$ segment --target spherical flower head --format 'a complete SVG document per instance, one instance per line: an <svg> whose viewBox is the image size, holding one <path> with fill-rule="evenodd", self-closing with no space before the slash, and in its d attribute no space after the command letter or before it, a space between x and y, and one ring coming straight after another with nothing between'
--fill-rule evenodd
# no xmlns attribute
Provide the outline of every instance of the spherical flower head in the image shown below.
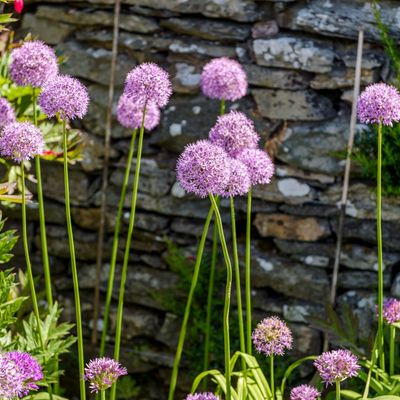
<svg viewBox="0 0 400 400"><path fill-rule="evenodd" d="M121 125L127 128L133 129L141 127L144 106L143 103L135 102L125 94L122 94L119 100L117 108L117 118ZM144 124L145 129L149 131L153 129L159 124L160 118L160 111L158 107L153 103L147 103Z"/></svg>
<svg viewBox="0 0 400 400"><path fill-rule="evenodd" d="M315 400L320 396L320 392L314 387L309 385L303 384L292 389L290 395L290 400Z"/></svg>
<svg viewBox="0 0 400 400"><path fill-rule="evenodd" d="M225 57L213 59L205 65L202 72L200 81L201 89L204 95L212 99L228 100L233 101L237 100L246 95L248 84L246 73L241 65L236 61Z"/></svg>
<svg viewBox="0 0 400 400"><path fill-rule="evenodd" d="M371 84L363 91L359 97L357 107L357 111L360 122L368 124L378 124L381 122L382 124L392 126L393 122L398 122L400 119L400 94L395 87L383 83Z"/></svg>
<svg viewBox="0 0 400 400"><path fill-rule="evenodd" d="M226 185L223 189L219 194L223 197L231 197L245 195L250 190L251 184L248 168L240 161L229 157L229 167L230 171L229 175L229 179Z"/></svg>
<svg viewBox="0 0 400 400"><path fill-rule="evenodd" d="M4 354L0 354L0 398L10 400L15 398L21 395L25 391L24 382L24 377L22 373L16 366L13 360L7 357L7 353L2 353Z"/></svg>
<svg viewBox="0 0 400 400"><path fill-rule="evenodd" d="M92 392L97 392L108 389L110 387L115 383L120 376L127 375L127 369L118 362L112 359L105 357L93 359L87 364L85 369L84 380L89 381L89 385Z"/></svg>
<svg viewBox="0 0 400 400"><path fill-rule="evenodd" d="M391 299L386 300L383 305L383 317L385 321L389 324L400 322L400 301L394 298L389 298Z"/></svg>
<svg viewBox="0 0 400 400"><path fill-rule="evenodd" d="M253 185L262 184L266 184L270 183L272 177L275 169L272 161L266 152L260 149L244 149L235 157L247 166L249 173L252 186Z"/></svg>
<svg viewBox="0 0 400 400"><path fill-rule="evenodd" d="M265 356L283 355L286 349L291 349L293 340L292 334L286 323L275 316L262 320L257 326L252 335L253 344L258 352L267 355Z"/></svg>
<svg viewBox="0 0 400 400"><path fill-rule="evenodd" d="M169 74L163 69L154 63L143 63L133 69L127 76L125 84L125 94L135 102L146 103L153 103L159 107L163 107L167 104L172 93L172 86L169 78Z"/></svg>
<svg viewBox="0 0 400 400"><path fill-rule="evenodd" d="M360 368L357 357L348 350L332 350L334 351L325 352L316 359L313 365L316 367L321 378L326 384L331 384L335 382L339 382L351 377L357 376Z"/></svg>
<svg viewBox="0 0 400 400"><path fill-rule="evenodd" d="M219 117L214 127L210 130L209 137L211 142L222 147L227 151L229 155L233 156L237 155L240 151L246 148L257 148L257 144L260 138L254 128L253 122L242 113L237 111L231 111L230 113Z"/></svg>
<svg viewBox="0 0 400 400"><path fill-rule="evenodd" d="M189 144L179 158L177 164L177 178L180 184L187 192L192 193L200 197L205 197L211 194L218 194L225 188L229 180L229 158L226 152L220 147L206 140L200 140L193 144Z"/></svg>
<svg viewBox="0 0 400 400"><path fill-rule="evenodd" d="M74 117L82 118L87 113L89 102L89 97L87 89L80 81L72 77L64 75L58 75L47 82L39 98L39 104L45 114L49 117L53 117L59 114L62 120L76 118Z"/></svg>
<svg viewBox="0 0 400 400"><path fill-rule="evenodd" d="M212 393L208 392L202 392L204 393L199 393L189 394L186 398L185 400L220 400L220 398L216 396Z"/></svg>
<svg viewBox="0 0 400 400"><path fill-rule="evenodd" d="M32 41L24 43L21 47L12 50L11 54L10 75L12 79L17 85L22 86L42 87L48 80L54 77L58 74L58 68L57 59L53 49L40 41Z"/></svg>
<svg viewBox="0 0 400 400"><path fill-rule="evenodd" d="M42 154L44 147L44 140L41 131L34 125L28 122L16 122L7 125L0 135L0 155L12 159L18 163L29 160L35 156Z"/></svg>
<svg viewBox="0 0 400 400"><path fill-rule="evenodd" d="M14 110L10 103L9 103L7 99L3 98L0 98L0 130L4 128L8 124L16 121L16 118Z"/></svg>

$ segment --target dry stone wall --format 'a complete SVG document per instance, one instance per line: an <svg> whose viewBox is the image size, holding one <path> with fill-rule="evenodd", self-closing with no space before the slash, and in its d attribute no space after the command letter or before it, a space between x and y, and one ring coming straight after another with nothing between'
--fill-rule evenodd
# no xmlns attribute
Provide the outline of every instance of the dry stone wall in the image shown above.
<svg viewBox="0 0 400 400"><path fill-rule="evenodd" d="M388 76L388 61L378 41L379 36L369 2L362 0L287 0L283 1L223 0L122 0L117 76L117 98L121 91L126 73L137 64L146 61L157 62L169 70L174 84L174 94L162 117L162 122L155 132L146 135L142 177L139 189L137 228L131 254L124 320L124 358L131 372L139 374L149 372L159 382L168 382L180 320L167 310L154 292L176 290L178 278L165 263L166 236L192 255L208 206L207 202L187 197L175 180L175 160L185 144L206 136L218 113L219 102L205 99L198 90L200 73L204 64L213 57L227 56L238 59L247 71L250 84L248 95L242 100L228 105L228 109L241 109L253 119L264 141L285 129L283 141L276 153L276 176L271 185L257 188L254 193L253 248L252 265L255 318L277 312L290 322L296 336L296 352L319 352L321 334L307 324L307 315L321 312L328 295L336 238L337 203L341 195L341 178L345 162L336 155L346 147L356 53L356 40L359 27L364 27L366 39L361 80L364 86ZM98 226L105 112L112 40L113 0L34 0L27 5L18 34L33 33L68 58L61 71L76 76L88 85L91 96L90 112L81 125L85 133L85 160L71 171L73 216L87 336L91 316L96 254L96 230ZM360 178L355 168L352 178L344 230L344 243L339 281L339 302L348 302L362 317L361 310L373 310L373 290L376 284L376 265L374 207L375 197L371 186ZM62 169L59 165L45 164L46 215L49 226L49 248L57 293L66 305L66 314L73 320L70 273L68 267L68 246L63 213ZM102 294L106 291L108 266L117 204L130 133L114 122L112 136L112 166L109 178L107 228L101 284ZM384 200L385 286L393 295L400 295L400 277L397 273L400 259L400 201L392 198ZM400 30L400 3L381 0L382 20L390 25L392 34L398 39ZM39 235L35 205L30 208L32 245L38 274L40 270ZM165 386L149 384L149 398L165 398ZM244 201L238 200L240 226L244 218ZM17 224L18 212L11 212L11 224ZM129 216L129 196L126 200L125 226Z"/></svg>

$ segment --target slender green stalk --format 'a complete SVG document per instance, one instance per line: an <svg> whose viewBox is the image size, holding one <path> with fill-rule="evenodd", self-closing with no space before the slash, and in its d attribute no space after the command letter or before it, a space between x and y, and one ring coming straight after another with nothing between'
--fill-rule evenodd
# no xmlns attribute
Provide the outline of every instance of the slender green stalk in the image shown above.
<svg viewBox="0 0 400 400"><path fill-rule="evenodd" d="M379 336L378 345L378 349L380 364L380 368L385 372L384 349L383 322L383 265L382 242L382 231L381 208L381 203L382 159L382 122L380 122L378 126L378 144L377 167L377 198L376 202L377 234L378 258L378 338Z"/></svg>
<svg viewBox="0 0 400 400"><path fill-rule="evenodd" d="M239 333L240 345L240 351L245 354L246 350L245 345L245 340L243 318L242 302L241 289L241 282L240 275L239 258L237 244L236 224L235 217L235 212L234 201L233 197L230 197L231 221L232 236L233 248L233 254L235 273L236 283L237 305ZM242 359L245 370L245 362L243 358Z"/></svg>
<svg viewBox="0 0 400 400"><path fill-rule="evenodd" d="M105 390L101 390L101 400L106 400Z"/></svg>
<svg viewBox="0 0 400 400"><path fill-rule="evenodd" d="M366 382L366 383L363 394L362 399L367 399L369 395L369 391L371 380L372 375L372 371L378 356L377 351L378 340L379 338L377 333L376 335L371 353L371 361Z"/></svg>
<svg viewBox="0 0 400 400"><path fill-rule="evenodd" d="M390 374L391 376L394 375L395 363L395 346L396 332L396 328L392 325L390 325L390 370Z"/></svg>
<svg viewBox="0 0 400 400"><path fill-rule="evenodd" d="M65 202L65 210L69 245L74 292L74 296L76 316L77 342L78 348L79 375L81 378L84 374L84 357L83 340L82 323L80 299L78 275L76 260L72 224L70 205L69 177L68 172L68 160L67 137L66 120L63 120L63 146L64 158L63 162L64 168L64 180ZM80 391L80 400L85 400L86 398L85 383L83 379L79 379Z"/></svg>
<svg viewBox="0 0 400 400"><path fill-rule="evenodd" d="M184 344L191 306L193 301L194 294L197 284L204 248L210 224L213 214L213 207L211 206L206 219L203 230L199 245L190 288L186 305L178 342L170 383L169 390L168 400L173 400L175 392L178 374L179 364L180 362Z"/></svg>
<svg viewBox="0 0 400 400"><path fill-rule="evenodd" d="M272 399L274 399L275 395L275 386L274 369L274 357L272 354L270 357L270 384L272 396Z"/></svg>
<svg viewBox="0 0 400 400"><path fill-rule="evenodd" d="M114 359L118 361L119 360L120 352L122 325L124 301L124 297L127 275L128 264L135 219L136 206L141 162L144 134L144 124L146 112L146 106L145 104L143 111L142 121L139 136L137 155L137 160L136 164L134 182L132 194L129 223L124 255L123 264L121 274L120 290L119 293L117 315L114 353ZM117 382L111 388L110 400L115 400L116 396L116 390Z"/></svg>
<svg viewBox="0 0 400 400"><path fill-rule="evenodd" d="M336 400L340 400L341 396L340 391L340 381L336 381Z"/></svg>
<svg viewBox="0 0 400 400"><path fill-rule="evenodd" d="M225 101L226 100L222 99L220 105L220 115L224 115L225 111Z"/></svg>
<svg viewBox="0 0 400 400"><path fill-rule="evenodd" d="M126 166L120 197L114 234L112 251L109 274L108 283L103 321L103 328L100 349L100 357L104 357L108 327L109 317L112 297L114 282L114 278L117 258L119 239L120 227L125 199L130 173L134 151L137 133L137 129L134 129L131 140Z"/></svg>
<svg viewBox="0 0 400 400"><path fill-rule="evenodd" d="M230 303L231 299L232 277L232 266L224 234L220 212L214 197L211 193L210 195L210 199L212 203L215 215L215 219L218 230L219 236L227 270L227 277L225 295L225 299L223 316L224 332L224 354L225 368L226 390L226 400L231 400L231 383L230 360L230 343L229 320Z"/></svg>
<svg viewBox="0 0 400 400"><path fill-rule="evenodd" d="M47 240L45 219L42 180L41 173L40 156L37 155L35 158L35 165L37 184L37 193L39 212L40 234L41 245L43 266L44 273L45 287L46 299L49 307L53 307L53 298L52 291L50 270L48 253L47 244ZM33 121L35 126L37 126L36 94L35 90L36 89L32 88L33 116Z"/></svg>
<svg viewBox="0 0 400 400"><path fill-rule="evenodd" d="M248 193L247 208L246 235L246 241L245 264L245 284L246 306L246 316L247 338L247 353L251 355L252 353L252 319L251 312L252 314L251 297L251 256L251 218L252 196L252 190L251 187Z"/></svg>

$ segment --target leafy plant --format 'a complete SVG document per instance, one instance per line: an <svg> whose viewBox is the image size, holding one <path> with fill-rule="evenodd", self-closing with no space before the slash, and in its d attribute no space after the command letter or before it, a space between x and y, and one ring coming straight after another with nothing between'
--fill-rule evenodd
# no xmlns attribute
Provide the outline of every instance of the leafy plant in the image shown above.
<svg viewBox="0 0 400 400"><path fill-rule="evenodd" d="M129 400L136 397L140 394L141 389L140 388L132 377L128 376L123 376L118 380L117 391L117 399L124 400Z"/></svg>

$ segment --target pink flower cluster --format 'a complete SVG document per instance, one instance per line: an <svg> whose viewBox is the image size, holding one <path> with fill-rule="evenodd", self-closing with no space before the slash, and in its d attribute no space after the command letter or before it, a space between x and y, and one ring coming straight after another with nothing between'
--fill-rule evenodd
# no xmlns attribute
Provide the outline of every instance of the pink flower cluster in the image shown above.
<svg viewBox="0 0 400 400"><path fill-rule="evenodd" d="M315 387L305 384L292 388L290 395L290 400L316 400L320 395L320 393Z"/></svg>

